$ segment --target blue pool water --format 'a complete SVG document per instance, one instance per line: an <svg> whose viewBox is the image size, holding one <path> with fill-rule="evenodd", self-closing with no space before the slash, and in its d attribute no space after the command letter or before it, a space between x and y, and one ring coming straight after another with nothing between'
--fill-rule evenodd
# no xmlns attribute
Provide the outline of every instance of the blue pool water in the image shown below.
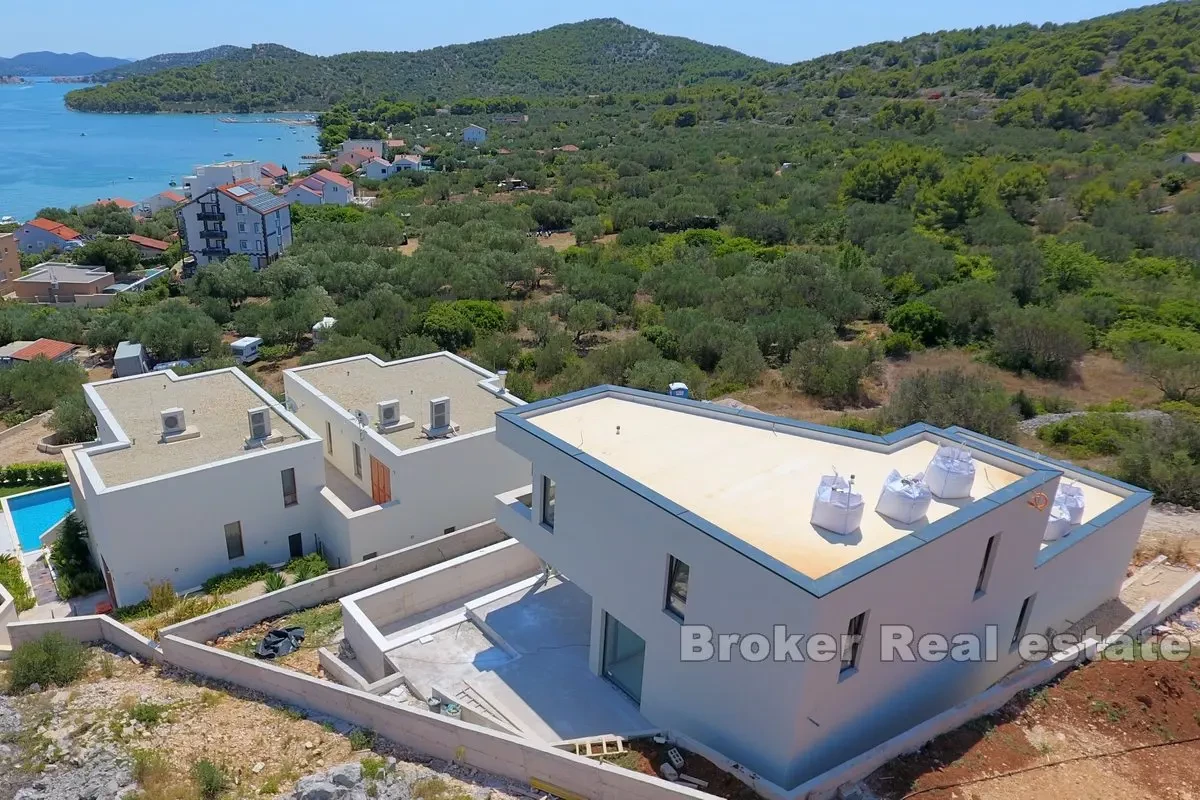
<svg viewBox="0 0 1200 800"><path fill-rule="evenodd" d="M41 548L40 536L75 509L69 485L58 486L8 498L8 506L10 513L10 521L17 534L21 549L25 552L30 552Z"/></svg>

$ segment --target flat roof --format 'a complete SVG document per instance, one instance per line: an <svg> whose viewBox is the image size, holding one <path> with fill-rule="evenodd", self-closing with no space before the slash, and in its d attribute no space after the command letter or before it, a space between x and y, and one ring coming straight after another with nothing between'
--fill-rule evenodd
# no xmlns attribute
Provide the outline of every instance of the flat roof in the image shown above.
<svg viewBox="0 0 1200 800"><path fill-rule="evenodd" d="M53 282L75 284L91 284L113 275L102 267L84 268L58 262L46 262L37 266L27 274L16 279L20 282L32 283Z"/></svg>
<svg viewBox="0 0 1200 800"><path fill-rule="evenodd" d="M430 440L423 435L421 426L429 424L429 400L450 397L451 421L459 426L458 436L494 429L496 412L510 408L519 401L502 398L483 384L496 379L494 374L445 352L392 362L384 362L370 355L288 370L292 377L306 383L346 413L365 412L374 426L377 422L377 404L382 401L399 400L401 414L412 419L415 424L410 428L389 433L378 433L397 449L405 450L429 444Z"/></svg>
<svg viewBox="0 0 1200 800"><path fill-rule="evenodd" d="M503 420L512 422L784 576L818 596L961 525L1010 498L1034 491L1062 473L1056 463L1010 445L995 447L987 439L965 431L917 425L883 438L756 413L617 387L598 387L501 413ZM940 443L964 442L975 455L976 469L970 500L933 500L925 518L907 525L874 511L887 474L894 469L905 475L924 471ZM819 478L835 471L844 477L852 475L866 505L860 529L844 537L810 523ZM1141 491L1109 479L1084 483L1087 523L1123 507L1134 492L1139 503L1149 497Z"/></svg>
<svg viewBox="0 0 1200 800"><path fill-rule="evenodd" d="M102 408L92 410L104 415L129 444L120 448L105 443L82 451L79 455L89 460L106 488L163 476L241 456L252 455L316 437L282 415L277 403L267 395L259 393L233 368L179 377L171 369L85 385L91 400L98 400ZM248 410L265 406L270 409L272 436L279 439L249 450L245 445L249 435ZM183 408L187 427L200 435L165 443L161 441L161 412L171 408Z"/></svg>

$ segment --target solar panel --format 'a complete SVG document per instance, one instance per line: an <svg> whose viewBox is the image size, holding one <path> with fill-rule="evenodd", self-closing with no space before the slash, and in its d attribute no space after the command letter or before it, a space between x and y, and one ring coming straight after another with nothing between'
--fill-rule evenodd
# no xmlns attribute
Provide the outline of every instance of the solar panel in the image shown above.
<svg viewBox="0 0 1200 800"><path fill-rule="evenodd" d="M245 187L239 186L234 186L229 189L229 193L239 198L251 193Z"/></svg>

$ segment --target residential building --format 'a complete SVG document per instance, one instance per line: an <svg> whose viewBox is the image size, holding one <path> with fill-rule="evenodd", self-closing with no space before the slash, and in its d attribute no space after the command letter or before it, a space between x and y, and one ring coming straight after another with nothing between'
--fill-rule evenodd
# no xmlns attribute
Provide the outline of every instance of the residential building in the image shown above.
<svg viewBox="0 0 1200 800"><path fill-rule="evenodd" d="M178 225L184 250L194 256L197 267L223 260L233 254L247 255L255 269L263 267L275 260L292 242L292 233L289 200L272 194L249 179L237 183L226 184L197 195L177 212Z"/></svg>
<svg viewBox="0 0 1200 800"><path fill-rule="evenodd" d="M137 247L143 260L157 258L163 256L170 246L169 242L155 239L134 234L130 234L126 239Z"/></svg>
<svg viewBox="0 0 1200 800"><path fill-rule="evenodd" d="M183 177L181 193L188 199L193 199L220 186L249 180L256 181L261 175L261 164L256 161L230 161L213 164L194 166L195 174Z"/></svg>
<svg viewBox="0 0 1200 800"><path fill-rule="evenodd" d="M1195 165L1200 164L1200 152L1184 152L1173 155L1165 160L1169 163L1173 163L1185 165Z"/></svg>
<svg viewBox="0 0 1200 800"><path fill-rule="evenodd" d="M152 582L167 581L179 592L195 589L212 575L260 562L277 564L313 550L318 524L318 506L324 479L319 437L240 371L232 368L179 377L171 369L84 385L85 398L97 421L99 444L64 451L75 508L89 528L88 544L115 607L143 601Z"/></svg>
<svg viewBox="0 0 1200 800"><path fill-rule="evenodd" d="M143 216L150 216L162 210L173 209L186 202L188 198L173 190L159 193L144 200L137 207L136 212Z"/></svg>
<svg viewBox="0 0 1200 800"><path fill-rule="evenodd" d="M476 124L472 124L465 127L462 134L462 140L467 143L482 143L486 138L487 132L485 128Z"/></svg>
<svg viewBox="0 0 1200 800"><path fill-rule="evenodd" d="M0 294L6 294L12 291L14 281L19 277L21 272L20 255L17 243L12 232L8 233L0 233Z"/></svg>
<svg viewBox="0 0 1200 800"><path fill-rule="evenodd" d="M289 203L299 203L305 205L348 205L354 197L354 183L337 172L326 169L322 169L308 176L297 178L280 196Z"/></svg>
<svg viewBox="0 0 1200 800"><path fill-rule="evenodd" d="M137 208L138 204L133 201L123 198L118 197L116 198L109 198L97 199L93 205L111 205L126 211L132 212Z"/></svg>
<svg viewBox="0 0 1200 800"><path fill-rule="evenodd" d="M446 352L391 362L367 355L284 371L284 385L288 406L302 422L323 437L326 481L321 497L322 521L319 548L335 566L342 566L429 539L492 518L496 493L528 483L529 462L498 444L494 436L495 412L521 405L521 401L503 389L503 378Z"/></svg>
<svg viewBox="0 0 1200 800"><path fill-rule="evenodd" d="M407 145L405 139L391 139L385 141L386 151L394 153L405 149Z"/></svg>
<svg viewBox="0 0 1200 800"><path fill-rule="evenodd" d="M372 159L378 157L375 153L369 150L359 149L339 154L331 163L333 169L339 171L347 165L356 171Z"/></svg>
<svg viewBox="0 0 1200 800"><path fill-rule="evenodd" d="M116 283L116 276L102 267L85 267L55 262L46 262L35 267L12 284L18 299L28 302L51 303L75 303L77 296L101 294Z"/></svg>
<svg viewBox="0 0 1200 800"><path fill-rule="evenodd" d="M338 155L344 155L352 153L356 151L362 151L367 153L371 156L382 157L386 154L386 148L390 143L383 140L363 139L348 139L340 143L338 150Z"/></svg>
<svg viewBox="0 0 1200 800"><path fill-rule="evenodd" d="M419 170L421 163L421 159L420 155L414 154L401 154L394 157L392 164L394 171L415 170Z"/></svg>
<svg viewBox="0 0 1200 800"><path fill-rule="evenodd" d="M1022 664L1025 634L1065 631L1118 593L1152 497L1143 490L965 430L914 425L882 438L674 397L604 386L498 412L496 438L532 464L531 486L499 496L495 518L506 532L535 553L555 575L590 596L589 670L617 687L652 725L700 742L786 790L971 697ZM951 492L928 471L930 486L943 487L903 521L875 510L886 482L926 470L943 445L969 451L958 490ZM953 658L927 654L915 644L928 634L980 645ZM1082 501L1081 514L1065 537L1052 513L1061 488ZM852 492L840 505L818 495L822 476L831 471L850 477ZM711 651L727 633L753 644ZM547 592L538 613L555 615ZM909 641L911 658L891 645Z"/></svg>
<svg viewBox="0 0 1200 800"><path fill-rule="evenodd" d="M25 363L40 357L56 362L70 361L78 346L74 344L46 338L42 338L34 341L18 341L12 342L0 348L0 367L6 368L18 363Z"/></svg>
<svg viewBox="0 0 1200 800"><path fill-rule="evenodd" d="M395 171L392 163L385 159L376 157L367 162L363 167L366 178L373 180L383 180L391 176Z"/></svg>
<svg viewBox="0 0 1200 800"><path fill-rule="evenodd" d="M39 217L26 223L12 234L21 253L41 253L48 249L56 249L62 252L67 252L82 246L82 235L65 225L54 221Z"/></svg>
<svg viewBox="0 0 1200 800"><path fill-rule="evenodd" d="M269 162L261 165L260 170L261 176L269 180L273 185L280 186L285 185L287 181L288 172L278 165Z"/></svg>

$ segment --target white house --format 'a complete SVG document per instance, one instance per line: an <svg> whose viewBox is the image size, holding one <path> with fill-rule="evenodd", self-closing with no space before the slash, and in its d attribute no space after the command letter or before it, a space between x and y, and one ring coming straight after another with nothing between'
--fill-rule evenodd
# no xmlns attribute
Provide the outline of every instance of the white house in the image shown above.
<svg viewBox="0 0 1200 800"><path fill-rule="evenodd" d="M83 246L82 235L62 223L39 217L24 224L13 233L13 238L20 253L40 253L53 248L65 253Z"/></svg>
<svg viewBox="0 0 1200 800"><path fill-rule="evenodd" d="M465 127L462 134L462 141L469 143L482 143L486 138L487 131L484 127L474 124Z"/></svg>
<svg viewBox="0 0 1200 800"><path fill-rule="evenodd" d="M283 191L282 196L288 203L296 202L305 205L348 205L354 198L354 183L338 173L326 169L322 169L306 177L299 178Z"/></svg>
<svg viewBox="0 0 1200 800"><path fill-rule="evenodd" d="M162 210L175 208L186 202L188 198L172 189L157 194L143 200L138 205L136 210L140 215L150 216Z"/></svg>
<svg viewBox="0 0 1200 800"><path fill-rule="evenodd" d="M383 140L361 139L347 139L339 145L338 154L345 155L357 151L365 151L370 154L377 157L383 157L385 154L386 142Z"/></svg>
<svg viewBox="0 0 1200 800"><path fill-rule="evenodd" d="M589 670L620 689L648 722L701 742L787 790L972 696L1039 652L1029 652L1029 634L1063 631L1118 593L1151 500L1145 491L964 430L915 425L883 438L615 386L596 388L498 412L496 438L532 464L531 486L497 497L496 521L547 565L555 576L590 596ZM970 460L951 460L958 478L941 482L941 466L926 473L939 494L913 490L921 500L883 514L875 506L892 469L906 476L926 470L942 445L969 450ZM853 492L817 497L820 477L832 470L853 479ZM917 647L926 634L969 643L956 658ZM1084 502L1078 518L1051 517L1061 487ZM540 613L554 616L550 594L545 594Z"/></svg>
<svg viewBox="0 0 1200 800"><path fill-rule="evenodd" d="M75 507L89 528L88 543L115 606L134 604L147 597L147 582L167 580L179 592L196 588L207 578L233 568L261 562L276 564L314 550L319 522L320 493L324 482L320 440L312 431L236 368L179 377L169 370L84 385L86 401L97 419L99 444L64 451Z"/></svg>
<svg viewBox="0 0 1200 800"><path fill-rule="evenodd" d="M262 176L261 163L256 161L242 160L194 166L195 174L183 177L181 192L188 199L195 198L219 186L250 180L255 181Z"/></svg>
<svg viewBox="0 0 1200 800"><path fill-rule="evenodd" d="M522 403L503 389L502 378L452 354L446 352L391 362L367 355L284 371L287 406L324 440L326 486L321 493L322 523L319 548L334 566L343 566L491 519L496 494L528 483L529 463L495 441L495 413Z"/></svg>
<svg viewBox="0 0 1200 800"><path fill-rule="evenodd" d="M274 195L250 179L239 183L223 185L198 195L177 211L178 226L184 250L195 257L196 265L202 267L214 261L221 261L233 254L247 255L255 269L263 267L276 259L292 242L292 233L289 200Z"/></svg>
<svg viewBox="0 0 1200 800"><path fill-rule="evenodd" d="M392 164L394 171L419 170L421 162L421 155L413 154L399 154L394 157Z"/></svg>
<svg viewBox="0 0 1200 800"><path fill-rule="evenodd" d="M383 180L392 175L395 171L392 163L380 157L375 157L364 164L363 168L368 179L377 180Z"/></svg>

